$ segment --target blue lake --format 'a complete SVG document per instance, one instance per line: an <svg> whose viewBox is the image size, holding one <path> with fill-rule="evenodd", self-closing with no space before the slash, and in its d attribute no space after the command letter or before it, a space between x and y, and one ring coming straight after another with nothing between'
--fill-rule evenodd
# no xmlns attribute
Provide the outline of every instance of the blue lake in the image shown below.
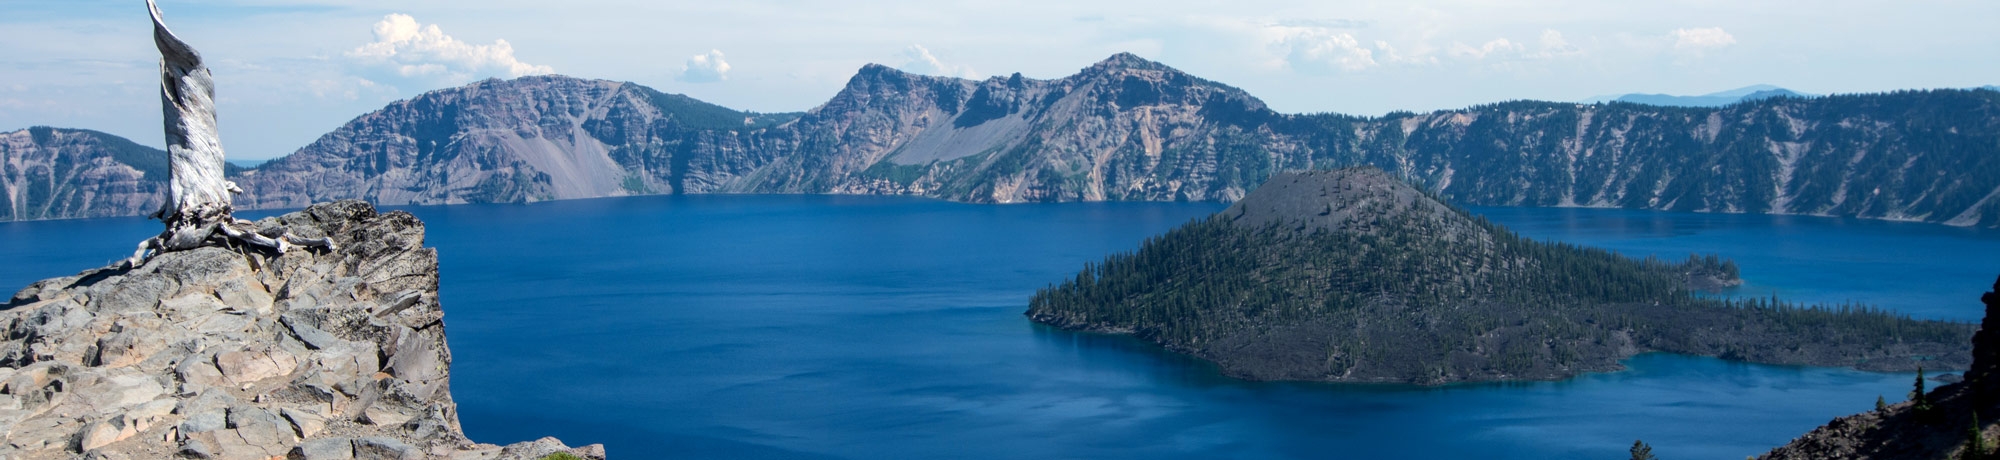
<svg viewBox="0 0 2000 460"><path fill-rule="evenodd" d="M425 221L441 257L448 332L455 358L453 388L469 436L500 444L553 434L573 444L602 442L618 458L1402 458L1621 459L1634 439L1645 439L1665 458L1736 458L1758 454L1838 415L1868 410L1879 394L1896 401L1907 392L1911 375L1745 364L1655 353L1628 360L1629 370L1556 382L1420 387L1241 382L1221 377L1207 366L1122 337L1070 333L1034 325L1020 315L1031 292L1113 252L1135 249L1144 238L1224 207L1215 203L1107 203L993 206L890 197L786 196L695 196L408 208ZM1475 211L1532 236L1671 258L1714 252L1740 261L1748 284L1732 293L1814 301L1863 301L1926 318L1972 320L1981 314L1976 298L2000 272L2000 232L1864 220L1577 209L1480 208ZM130 218L0 224L0 290L120 259L159 224Z"/></svg>

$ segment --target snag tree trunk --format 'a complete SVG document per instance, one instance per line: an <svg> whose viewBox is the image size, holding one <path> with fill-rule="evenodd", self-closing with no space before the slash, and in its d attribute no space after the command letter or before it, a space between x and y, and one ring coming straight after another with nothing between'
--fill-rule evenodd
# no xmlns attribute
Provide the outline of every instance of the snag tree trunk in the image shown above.
<svg viewBox="0 0 2000 460"><path fill-rule="evenodd" d="M154 0L147 0L156 45L161 54L161 96L165 134L170 163L169 194L162 207L151 216L164 222L166 231L141 243L128 265L136 266L157 253L183 250L237 241L282 252L293 245L326 247L332 244L327 238L302 238L283 232L268 236L257 233L255 224L232 217L231 194L242 191L225 177L224 152L220 144L216 121L213 78L197 52L168 29Z"/></svg>

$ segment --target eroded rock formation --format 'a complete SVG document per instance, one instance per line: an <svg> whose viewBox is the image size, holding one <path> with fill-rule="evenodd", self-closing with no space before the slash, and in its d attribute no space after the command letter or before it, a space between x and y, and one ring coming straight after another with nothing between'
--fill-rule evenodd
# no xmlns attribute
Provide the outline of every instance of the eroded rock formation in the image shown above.
<svg viewBox="0 0 2000 460"><path fill-rule="evenodd" d="M233 459L458 458L462 459L537 458L555 451L602 459L602 446L572 449L550 439L504 447L472 443L463 435L450 391L450 355L437 296L438 276L435 249L424 247L424 224L406 212L379 213L363 201L341 201L255 222L265 233L284 228L305 236L332 238L338 250L259 251L242 247L209 247L164 253L136 268L109 267L37 282L18 292L0 313L0 430L0 458L208 458Z"/></svg>

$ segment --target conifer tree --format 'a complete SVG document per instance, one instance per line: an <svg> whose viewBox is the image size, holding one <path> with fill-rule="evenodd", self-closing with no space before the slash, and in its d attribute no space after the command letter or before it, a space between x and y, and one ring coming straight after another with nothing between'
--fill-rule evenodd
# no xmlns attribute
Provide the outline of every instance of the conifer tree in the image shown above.
<svg viewBox="0 0 2000 460"><path fill-rule="evenodd" d="M1636 440L1630 451L1630 456L1631 460L1658 460L1658 458L1652 454L1652 450L1650 446L1644 443L1640 440Z"/></svg>
<svg viewBox="0 0 2000 460"><path fill-rule="evenodd" d="M1963 460L1985 460L1988 449L1975 411L1972 418L1971 423L1967 430L1968 441L1966 446L1960 457Z"/></svg>
<svg viewBox="0 0 2000 460"><path fill-rule="evenodd" d="M1928 422L1933 420L1935 409L1932 403L1928 400L1924 372L1920 365L1915 379L1914 388L1911 394L1911 401L1913 402L1912 411L1920 421Z"/></svg>

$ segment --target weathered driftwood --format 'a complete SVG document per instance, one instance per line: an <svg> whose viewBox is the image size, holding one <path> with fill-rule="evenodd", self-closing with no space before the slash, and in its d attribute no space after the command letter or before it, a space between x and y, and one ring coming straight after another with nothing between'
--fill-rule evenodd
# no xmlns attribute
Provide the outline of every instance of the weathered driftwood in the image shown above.
<svg viewBox="0 0 2000 460"><path fill-rule="evenodd" d="M235 241L282 252L293 246L331 247L329 238L302 238L285 231L270 235L259 234L252 222L232 218L231 194L241 192L237 185L225 179L224 158L216 123L213 77L197 52L168 29L154 0L148 0L156 45L161 54L162 105L167 148L170 158L169 196L153 217L163 221L166 228L161 234L141 242L128 264L135 267L157 253L183 250Z"/></svg>

